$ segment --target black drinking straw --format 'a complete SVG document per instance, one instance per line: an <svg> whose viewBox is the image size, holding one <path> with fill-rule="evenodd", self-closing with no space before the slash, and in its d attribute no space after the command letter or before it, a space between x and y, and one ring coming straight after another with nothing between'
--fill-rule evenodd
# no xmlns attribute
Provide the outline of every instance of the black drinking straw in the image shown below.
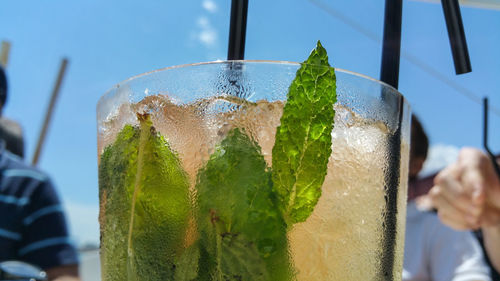
<svg viewBox="0 0 500 281"><path fill-rule="evenodd" d="M402 9L402 0L386 0L385 7L383 41L382 58L380 80L392 86L397 89L398 87L400 57L401 35Z"/></svg>
<svg viewBox="0 0 500 281"><path fill-rule="evenodd" d="M248 0L232 0L231 10L230 27L229 33L228 54L227 60L244 60L245 43L246 31L247 20L248 4Z"/></svg>
<svg viewBox="0 0 500 281"><path fill-rule="evenodd" d="M384 184L386 204L383 224L384 230L384 234L382 240L382 248L380 273L384 280L390 281L395 280L393 274L395 265L396 245L398 218L398 214L401 210L398 209L399 184L401 175L400 171L401 157L401 141L403 113L403 99L397 95L395 104L392 97L382 91L382 99L398 108L399 116L394 116L398 121L396 131L388 136L387 143L387 149L389 154L388 165L384 176L385 186ZM397 89L398 87L400 56L401 36L402 8L402 0L386 0L385 5L383 43L381 71L380 80L392 86Z"/></svg>
<svg viewBox="0 0 500 281"><path fill-rule="evenodd" d="M488 110L489 112L488 105L488 98L484 96L483 101L483 146L486 151L488 154L491 160L495 170L498 176L500 177L500 169L495 156L491 151L489 148L488 143Z"/></svg>
<svg viewBox="0 0 500 281"><path fill-rule="evenodd" d="M443 0L441 1L444 13L451 48L454 62L455 70L456 74L462 74L467 73L472 71L464 30L460 9L459 5L458 0Z"/></svg>

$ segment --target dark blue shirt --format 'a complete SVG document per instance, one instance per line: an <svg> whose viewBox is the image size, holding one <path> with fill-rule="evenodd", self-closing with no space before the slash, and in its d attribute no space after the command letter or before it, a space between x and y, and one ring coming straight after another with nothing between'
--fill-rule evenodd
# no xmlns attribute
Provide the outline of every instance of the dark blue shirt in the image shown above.
<svg viewBox="0 0 500 281"><path fill-rule="evenodd" d="M0 261L11 260L19 260L33 264L45 269L57 266L78 264L77 253L70 240L62 206L51 181L47 175L36 169L26 164L18 157L5 150L3 141L0 145Z"/></svg>

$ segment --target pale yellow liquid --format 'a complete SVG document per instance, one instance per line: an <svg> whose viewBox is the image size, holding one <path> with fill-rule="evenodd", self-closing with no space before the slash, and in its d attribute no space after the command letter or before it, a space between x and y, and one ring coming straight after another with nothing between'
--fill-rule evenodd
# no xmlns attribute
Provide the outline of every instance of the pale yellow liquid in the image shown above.
<svg viewBox="0 0 500 281"><path fill-rule="evenodd" d="M386 203L384 185L388 159L387 140L390 132L383 123L360 118L344 107L337 105L334 129L332 135L332 154L329 160L327 176L322 188L322 194L312 214L305 222L294 225L288 233L290 253L296 272L296 279L300 281L329 281L334 280L351 281L385 280L381 261L384 233L383 225ZM127 105L120 109L120 113L99 136L99 150L110 144L123 125L133 119L136 111L150 112L154 126L167 140L180 157L185 169L191 178L193 193L197 171L206 162L217 143L221 141L229 130L234 127L243 128L261 146L263 155L270 166L276 128L279 124L283 106L281 102L270 103L262 101L255 104L243 104L227 110L230 106L226 100L214 99L193 105L179 106L173 105L165 96L150 96L137 105ZM395 262L392 274L392 280L401 280L406 204L408 145L403 143L401 150L401 178L398 195L397 231L395 245ZM186 238L187 246L196 240L196 231L193 227Z"/></svg>
<svg viewBox="0 0 500 281"><path fill-rule="evenodd" d="M383 271L381 260L383 250L383 224L385 212L385 184L384 179L387 160L385 142L388 132L384 126L362 122L354 122L352 126L342 126L337 121L333 136L332 154L329 160L327 176L322 188L322 195L313 213L306 222L296 225L289 235L292 253L300 280L386 280L381 275ZM400 187L397 221L396 262L393 272L393 280L401 280L402 262L403 253L406 191L406 180ZM401 174L406 177L406 171Z"/></svg>

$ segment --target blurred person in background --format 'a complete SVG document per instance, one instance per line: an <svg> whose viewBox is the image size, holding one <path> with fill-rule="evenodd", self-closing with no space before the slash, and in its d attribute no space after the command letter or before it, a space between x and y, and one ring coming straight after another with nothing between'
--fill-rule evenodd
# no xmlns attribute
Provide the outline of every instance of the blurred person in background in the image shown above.
<svg viewBox="0 0 500 281"><path fill-rule="evenodd" d="M470 230L481 229L480 234L483 240L484 246L491 262L497 271L500 271L500 180L489 157L480 150L473 148L463 148L460 152L457 161L446 168L438 174L434 182L435 184L429 193L431 205L436 208L440 219L444 223L457 230Z"/></svg>
<svg viewBox="0 0 500 281"><path fill-rule="evenodd" d="M484 280L491 280L489 268L486 263L480 245L471 232L467 231L456 231L442 224L435 213L426 211L420 210L414 200L419 193L412 189L418 188L416 183L418 174L422 168L427 156L429 141L421 124L416 117L412 117L409 177L409 195L407 209L407 216L405 236L405 245L403 271L403 280L408 281L442 281L459 280L463 281Z"/></svg>
<svg viewBox="0 0 500 281"><path fill-rule="evenodd" d="M24 163L21 159L5 149L5 141L0 140L0 261L14 260L26 262L44 269L50 281L78 281L78 262L77 251L71 243L69 237L63 209L50 178L44 173ZM0 65L0 113L5 104L7 96L7 79L4 71Z"/></svg>
<svg viewBox="0 0 500 281"><path fill-rule="evenodd" d="M24 159L24 139L22 129L20 125L16 122L3 117L2 117L0 113L0 139L5 142L5 149L18 156Z"/></svg>

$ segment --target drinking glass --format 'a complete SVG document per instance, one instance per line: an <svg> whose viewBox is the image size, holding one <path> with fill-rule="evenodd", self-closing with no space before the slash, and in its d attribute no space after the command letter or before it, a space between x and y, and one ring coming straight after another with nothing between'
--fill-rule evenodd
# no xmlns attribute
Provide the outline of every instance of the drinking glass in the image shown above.
<svg viewBox="0 0 500 281"><path fill-rule="evenodd" d="M273 171L273 147L290 86L302 64L290 62L266 61L219 61L171 67L136 76L116 85L101 98L97 106L102 277L104 281L117 280L317 280L401 280L404 243L409 147L410 108L403 96L391 86L366 76L335 68L337 100L332 134L332 143L320 196L308 218L304 222L288 223L279 210L271 175Z"/></svg>

